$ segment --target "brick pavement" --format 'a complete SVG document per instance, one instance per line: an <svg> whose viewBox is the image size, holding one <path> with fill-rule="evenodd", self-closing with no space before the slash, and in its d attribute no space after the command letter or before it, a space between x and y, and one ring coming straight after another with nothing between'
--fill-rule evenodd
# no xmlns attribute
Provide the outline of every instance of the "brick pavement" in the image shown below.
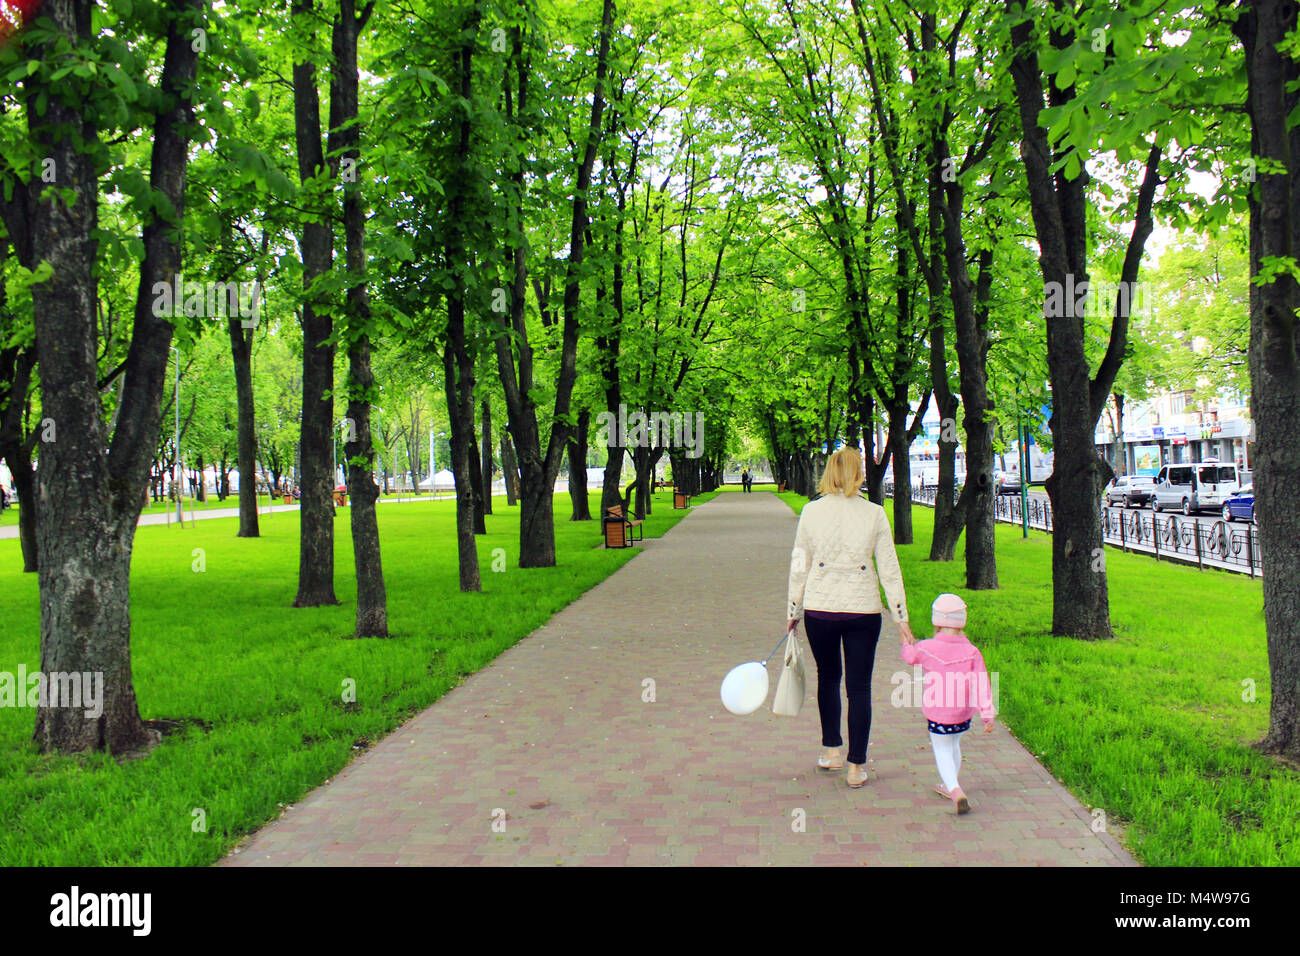
<svg viewBox="0 0 1300 956"><path fill-rule="evenodd" d="M966 734L962 781L974 809L960 819L932 789L938 778L920 712L890 706L891 675L905 668L897 654L897 630L886 619L875 670L869 783L849 791L842 774L816 770L820 739L811 671L804 711L795 719L774 717L766 707L748 718L729 715L720 704L718 686L730 666L765 655L780 636L789 556L796 520L784 502L763 492L722 494L699 508L621 569L384 740L230 854L223 865L637 865L791 864L796 865L1135 865L1112 835L1092 833L1090 815L1001 725L993 735Z"/></svg>

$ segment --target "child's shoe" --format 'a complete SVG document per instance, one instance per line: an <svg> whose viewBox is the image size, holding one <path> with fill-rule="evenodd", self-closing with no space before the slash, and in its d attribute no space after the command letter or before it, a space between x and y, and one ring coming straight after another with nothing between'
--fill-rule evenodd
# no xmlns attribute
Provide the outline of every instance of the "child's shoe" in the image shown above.
<svg viewBox="0 0 1300 956"><path fill-rule="evenodd" d="M958 816L970 812L970 805L966 796L960 787L951 791L950 795L954 802Z"/></svg>

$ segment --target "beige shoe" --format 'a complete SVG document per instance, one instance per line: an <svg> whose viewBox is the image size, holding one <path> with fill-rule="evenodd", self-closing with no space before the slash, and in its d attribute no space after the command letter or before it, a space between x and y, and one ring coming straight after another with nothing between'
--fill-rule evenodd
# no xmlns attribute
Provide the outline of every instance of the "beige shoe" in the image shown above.
<svg viewBox="0 0 1300 956"><path fill-rule="evenodd" d="M958 815L967 814L970 810L970 805L966 796L960 787L951 790L950 796L953 800Z"/></svg>
<svg viewBox="0 0 1300 956"><path fill-rule="evenodd" d="M817 764L820 769L830 771L837 771L843 769L843 760L838 748L826 748L823 756L818 759Z"/></svg>
<svg viewBox="0 0 1300 956"><path fill-rule="evenodd" d="M867 781L867 765L850 763L846 778L848 786L852 789L857 789L862 787Z"/></svg>

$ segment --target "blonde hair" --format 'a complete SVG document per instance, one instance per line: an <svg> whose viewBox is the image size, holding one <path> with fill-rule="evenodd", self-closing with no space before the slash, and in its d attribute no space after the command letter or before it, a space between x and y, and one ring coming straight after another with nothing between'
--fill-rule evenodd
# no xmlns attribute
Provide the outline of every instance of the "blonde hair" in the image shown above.
<svg viewBox="0 0 1300 956"><path fill-rule="evenodd" d="M864 480L863 464L860 450L852 447L844 447L832 455L827 462L818 486L819 492L824 496L835 494L851 497L857 496Z"/></svg>

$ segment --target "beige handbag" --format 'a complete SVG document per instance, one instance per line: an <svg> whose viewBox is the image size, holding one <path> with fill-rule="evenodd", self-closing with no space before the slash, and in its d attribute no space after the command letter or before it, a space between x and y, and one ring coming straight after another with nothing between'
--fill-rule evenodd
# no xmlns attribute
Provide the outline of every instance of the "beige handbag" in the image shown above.
<svg viewBox="0 0 1300 956"><path fill-rule="evenodd" d="M780 676L773 699L772 710L775 715L794 717L798 715L803 705L805 693L805 670L797 633L791 631L787 638L787 644Z"/></svg>

